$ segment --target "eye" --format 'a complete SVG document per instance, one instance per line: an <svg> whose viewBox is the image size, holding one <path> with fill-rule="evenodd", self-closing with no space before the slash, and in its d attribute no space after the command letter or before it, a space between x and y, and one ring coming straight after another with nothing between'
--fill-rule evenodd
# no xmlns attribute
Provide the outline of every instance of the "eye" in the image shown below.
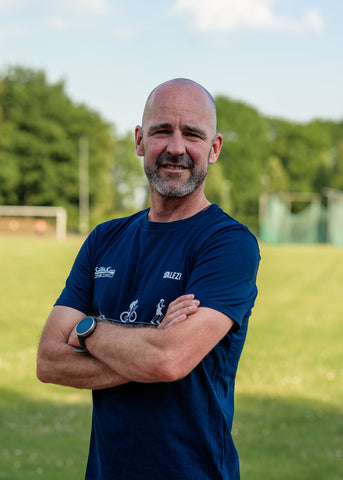
<svg viewBox="0 0 343 480"><path fill-rule="evenodd" d="M151 132L151 135L157 137L169 135L171 133L170 129L166 128L160 128Z"/></svg>
<svg viewBox="0 0 343 480"><path fill-rule="evenodd" d="M158 130L154 133L157 134L169 134L169 130L165 129L161 129L159 130Z"/></svg>
<svg viewBox="0 0 343 480"><path fill-rule="evenodd" d="M201 139L202 137L198 132L194 131L187 131L189 132L185 132L185 136L193 140Z"/></svg>
<svg viewBox="0 0 343 480"><path fill-rule="evenodd" d="M187 126L184 130L183 132L184 136L191 139L192 140L205 140L207 136L205 131L203 129L197 128L193 126Z"/></svg>
<svg viewBox="0 0 343 480"><path fill-rule="evenodd" d="M200 135L198 133L194 132L188 132L187 135L193 137L200 138Z"/></svg>

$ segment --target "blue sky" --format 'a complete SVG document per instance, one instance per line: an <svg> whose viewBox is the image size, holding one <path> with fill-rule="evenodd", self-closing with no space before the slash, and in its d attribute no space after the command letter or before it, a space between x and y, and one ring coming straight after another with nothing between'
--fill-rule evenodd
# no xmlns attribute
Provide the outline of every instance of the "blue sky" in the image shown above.
<svg viewBox="0 0 343 480"><path fill-rule="evenodd" d="M62 0L0 0L0 70L16 64L44 70L50 82L65 80L67 93L76 102L82 102L99 112L102 117L114 124L119 134L132 129L139 123L146 96L157 84L174 77L192 78L205 86L213 95L222 94L248 103L263 113L296 121L307 121L316 117L338 120L343 119L343 63L341 50L343 46L343 2L338 0Z"/></svg>

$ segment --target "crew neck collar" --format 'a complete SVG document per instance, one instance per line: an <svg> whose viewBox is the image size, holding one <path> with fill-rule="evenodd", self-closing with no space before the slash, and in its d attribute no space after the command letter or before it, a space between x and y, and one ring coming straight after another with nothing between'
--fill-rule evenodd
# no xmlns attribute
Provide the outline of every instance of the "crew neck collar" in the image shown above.
<svg viewBox="0 0 343 480"><path fill-rule="evenodd" d="M144 214L142 218L142 222L144 227L150 229L165 230L189 223L197 221L203 217L205 217L211 210L212 212L218 208L217 204L210 204L195 214L189 217L182 219L174 221L166 222L161 222L149 221L148 216L150 209L145 210Z"/></svg>

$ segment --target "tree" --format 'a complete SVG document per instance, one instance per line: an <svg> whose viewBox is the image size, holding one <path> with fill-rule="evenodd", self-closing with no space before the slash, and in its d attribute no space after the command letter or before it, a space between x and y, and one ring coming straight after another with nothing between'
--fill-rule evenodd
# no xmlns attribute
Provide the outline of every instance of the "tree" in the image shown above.
<svg viewBox="0 0 343 480"><path fill-rule="evenodd" d="M117 140L115 151L115 163L112 174L116 194L115 201L115 209L120 215L132 213L147 206L149 192L147 183L143 168L142 160L136 154L134 138L133 134L129 133Z"/></svg>
<svg viewBox="0 0 343 480"><path fill-rule="evenodd" d="M283 168L287 173L289 181L289 189L294 192L312 192L323 188L325 183L329 181L327 173L331 167L330 162L330 150L332 146L332 138L331 125L320 121L314 121L307 124L294 123L287 121L275 119L269 119L269 125L272 136L271 148L273 157L278 158Z"/></svg>
<svg viewBox="0 0 343 480"><path fill-rule="evenodd" d="M103 120L99 114L83 105L75 103L66 95L64 81L52 84L47 81L44 72L16 66L10 68L0 76L0 204L39 205L63 206L67 208L70 228L76 229L78 224L79 182L79 140L81 136L87 136L89 147L89 161L91 226L115 215L126 215L148 205L148 189L141 162L136 153L132 133L117 139L113 126ZM220 157L215 167L210 167L205 190L210 201L219 203L224 209L257 232L258 226L258 200L262 190L275 193L288 191L309 193L313 192L324 193L326 188L343 189L343 122L317 120L304 124L264 116L250 106L220 95L216 100L219 132L223 133L224 143Z"/></svg>
<svg viewBox="0 0 343 480"><path fill-rule="evenodd" d="M266 120L253 108L241 102L234 101L222 96L216 98L218 122L218 131L223 134L224 141L220 161L226 179L230 181L231 189L231 213L240 220L248 224L252 229L257 230L258 200L261 190L261 177L263 173L264 166L269 150L268 132Z"/></svg>
<svg viewBox="0 0 343 480"><path fill-rule="evenodd" d="M75 228L78 224L78 144L81 134L88 137L90 148L90 199L93 224L106 215L113 205L113 194L108 173L113 163L114 138L111 126L102 120L100 116L83 105L76 105L66 96L64 82L49 84L43 72L20 67L10 67L5 74L1 75L0 104L1 113L0 122L0 202L4 204L33 205L59 205L67 208L70 227Z"/></svg>
<svg viewBox="0 0 343 480"><path fill-rule="evenodd" d="M334 125L333 134L334 139L333 146L331 150L332 166L332 178L331 187L335 189L343 190L343 121Z"/></svg>

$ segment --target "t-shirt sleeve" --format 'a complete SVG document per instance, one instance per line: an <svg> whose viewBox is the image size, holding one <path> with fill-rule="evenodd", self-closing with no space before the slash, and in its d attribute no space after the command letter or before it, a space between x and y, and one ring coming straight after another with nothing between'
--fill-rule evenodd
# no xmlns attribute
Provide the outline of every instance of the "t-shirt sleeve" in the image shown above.
<svg viewBox="0 0 343 480"><path fill-rule="evenodd" d="M238 227L233 229L225 229L215 234L203 244L194 261L194 265L187 286L186 293L193 293L200 302L200 306L212 308L225 314L237 322L232 329L237 330L241 325L244 317L250 314L257 294L256 279L260 256L257 240L245 227Z"/></svg>
<svg viewBox="0 0 343 480"><path fill-rule="evenodd" d="M82 246L75 260L66 282L65 286L55 304L56 305L61 305L73 308L87 314L91 314L91 307L93 287L94 277L94 268L92 264L92 248L94 232L92 232Z"/></svg>

